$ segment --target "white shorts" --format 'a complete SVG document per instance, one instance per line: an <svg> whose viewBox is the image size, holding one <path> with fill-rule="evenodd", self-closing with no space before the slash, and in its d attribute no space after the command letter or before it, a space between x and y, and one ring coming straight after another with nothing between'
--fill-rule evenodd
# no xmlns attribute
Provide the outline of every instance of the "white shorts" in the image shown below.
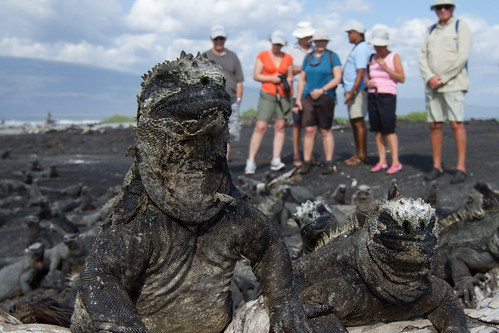
<svg viewBox="0 0 499 333"><path fill-rule="evenodd" d="M363 118L366 116L367 112L367 93L368 92L363 89L356 92L353 97L347 105L348 110L350 119Z"/></svg>
<svg viewBox="0 0 499 333"><path fill-rule="evenodd" d="M463 91L447 92L441 93L433 91L426 92L427 122L443 122L447 120L450 121L462 122L464 119L464 97L465 93Z"/></svg>

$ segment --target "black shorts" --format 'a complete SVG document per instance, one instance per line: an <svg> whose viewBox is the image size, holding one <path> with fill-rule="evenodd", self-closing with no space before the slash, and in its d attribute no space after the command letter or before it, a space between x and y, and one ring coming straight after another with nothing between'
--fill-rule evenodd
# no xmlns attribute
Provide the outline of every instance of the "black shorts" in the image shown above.
<svg viewBox="0 0 499 333"><path fill-rule="evenodd" d="M330 129L332 126L334 115L335 101L329 94L324 94L316 100L314 100L309 96L302 101L303 110L302 123L302 127L318 126L322 129Z"/></svg>
<svg viewBox="0 0 499 333"><path fill-rule="evenodd" d="M390 134L395 133L396 121L396 95L391 94L379 93L368 93L368 110L370 127L370 131L375 132L379 132L383 134Z"/></svg>

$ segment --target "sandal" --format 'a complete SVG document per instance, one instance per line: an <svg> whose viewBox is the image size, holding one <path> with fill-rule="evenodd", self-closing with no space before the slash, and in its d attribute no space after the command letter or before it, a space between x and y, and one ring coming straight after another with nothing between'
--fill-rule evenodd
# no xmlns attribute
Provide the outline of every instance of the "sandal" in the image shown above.
<svg viewBox="0 0 499 333"><path fill-rule="evenodd" d="M395 165L391 165L389 169L388 169L386 173L389 174L394 174L400 171L401 169L402 171L402 164L398 163L400 164Z"/></svg>
<svg viewBox="0 0 499 333"><path fill-rule="evenodd" d="M388 164L386 162L382 164L378 163L373 167L370 170L371 174L372 173L378 172L384 169L388 168Z"/></svg>
<svg viewBox="0 0 499 333"><path fill-rule="evenodd" d="M353 156L346 160L345 161L346 164L350 166L354 166L356 165L363 164L367 163L367 157L363 158L360 157L356 155L353 155Z"/></svg>
<svg viewBox="0 0 499 333"><path fill-rule="evenodd" d="M298 168L302 166L303 164L303 163L300 158L297 158L293 160L293 164L295 168L296 167Z"/></svg>
<svg viewBox="0 0 499 333"><path fill-rule="evenodd" d="M322 166L322 163L319 161L315 160L311 160L311 165L316 166Z"/></svg>

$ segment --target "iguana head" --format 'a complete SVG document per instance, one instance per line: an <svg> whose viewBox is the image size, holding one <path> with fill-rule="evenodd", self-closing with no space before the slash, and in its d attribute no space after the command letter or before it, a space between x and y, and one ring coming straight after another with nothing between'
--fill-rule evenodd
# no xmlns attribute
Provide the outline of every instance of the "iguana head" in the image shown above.
<svg viewBox="0 0 499 333"><path fill-rule="evenodd" d="M167 214L186 223L197 223L208 220L222 208L216 200L216 193L229 194L231 183L225 157L228 137L228 121L231 111L230 97L224 89L225 78L221 67L199 54L195 56L182 52L179 58L173 61L166 61L153 67L143 78L142 89L138 96L137 126L135 141L138 170L147 193L154 203Z"/></svg>
<svg viewBox="0 0 499 333"><path fill-rule="evenodd" d="M436 221L435 210L421 199L415 199L403 197L396 191L395 195L391 195L388 200L383 200L371 214L366 224L369 231L367 244L370 255L387 276L393 281L402 282L416 281L431 272L438 241L438 232Z"/></svg>

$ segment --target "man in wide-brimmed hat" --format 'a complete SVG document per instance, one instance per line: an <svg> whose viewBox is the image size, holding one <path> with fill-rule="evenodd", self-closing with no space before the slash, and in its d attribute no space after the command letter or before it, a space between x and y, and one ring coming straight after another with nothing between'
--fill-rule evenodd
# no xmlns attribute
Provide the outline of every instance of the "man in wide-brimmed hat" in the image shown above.
<svg viewBox="0 0 499 333"><path fill-rule="evenodd" d="M426 84L426 101L428 116L428 121L430 125L430 138L433 160L433 168L426 176L426 180L433 180L443 175L442 158L442 149L443 139L442 130L444 121L448 120L453 131L457 157L456 169L450 181L452 183L460 183L465 181L467 177L465 164L466 148L466 133L463 121L464 115L464 96L468 89L469 83L467 68L467 62L470 55L473 38L470 30L466 22L453 17L453 12L456 6L453 0L436 0L430 8L435 11L439 21L428 28L419 58L421 74Z"/></svg>

